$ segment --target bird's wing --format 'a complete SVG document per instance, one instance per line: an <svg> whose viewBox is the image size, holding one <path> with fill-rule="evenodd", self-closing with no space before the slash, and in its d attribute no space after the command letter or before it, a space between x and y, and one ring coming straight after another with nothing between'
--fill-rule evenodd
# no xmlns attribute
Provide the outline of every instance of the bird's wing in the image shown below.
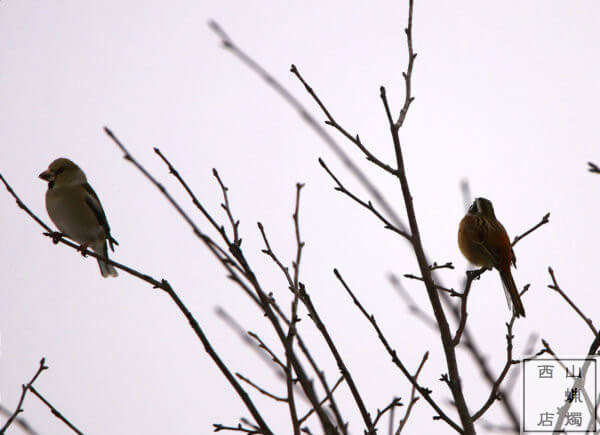
<svg viewBox="0 0 600 435"><path fill-rule="evenodd" d="M495 265L498 265L500 262L499 256L495 253L493 249L488 248L483 242L477 242L476 245L480 253L483 257L488 259L488 263Z"/></svg>
<svg viewBox="0 0 600 435"><path fill-rule="evenodd" d="M110 231L110 227L101 204L98 197L93 189L88 183L84 183L82 186L88 194L86 197L86 203L90 208L93 213L96 217L99 223L105 231L107 239L109 243L111 250L114 251L113 243L114 244L118 245L118 242L111 236Z"/></svg>

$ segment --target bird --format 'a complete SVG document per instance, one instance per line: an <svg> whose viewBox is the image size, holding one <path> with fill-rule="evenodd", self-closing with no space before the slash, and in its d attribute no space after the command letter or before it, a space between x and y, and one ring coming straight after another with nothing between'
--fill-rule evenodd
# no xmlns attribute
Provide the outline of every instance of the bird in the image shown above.
<svg viewBox="0 0 600 435"><path fill-rule="evenodd" d="M459 248L466 259L474 265L498 269L509 307L516 317L525 317L525 310L516 285L511 272L511 265L516 266L516 258L507 233L504 227L496 218L491 200L479 197L475 199L468 211L459 224L458 239Z"/></svg>
<svg viewBox="0 0 600 435"><path fill-rule="evenodd" d="M87 181L85 173L72 161L66 158L58 158L51 163L46 170L39 174L39 178L48 182L48 188L45 195L46 208L49 216L60 232L54 234L56 242L56 236L60 237L64 235L80 244L80 249L83 255L88 247L96 253L108 259L107 241L112 251L118 243L112 236L105 213L98 197ZM118 274L116 269L105 261L97 258L102 277L116 277Z"/></svg>

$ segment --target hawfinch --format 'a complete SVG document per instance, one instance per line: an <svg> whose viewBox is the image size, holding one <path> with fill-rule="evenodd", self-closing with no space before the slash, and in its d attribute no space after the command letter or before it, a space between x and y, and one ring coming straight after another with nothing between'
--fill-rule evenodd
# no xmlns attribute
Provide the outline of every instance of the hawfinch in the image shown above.
<svg viewBox="0 0 600 435"><path fill-rule="evenodd" d="M49 216L61 233L80 244L82 252L89 247L97 254L108 257L107 241L114 252L113 244L119 245L110 233L110 228L103 209L97 195L89 184L83 171L71 160L64 158L58 158L49 165L48 169L41 173L38 177L48 182L48 189L45 196L46 208ZM100 270L103 277L118 276L116 269L111 265L98 258Z"/></svg>

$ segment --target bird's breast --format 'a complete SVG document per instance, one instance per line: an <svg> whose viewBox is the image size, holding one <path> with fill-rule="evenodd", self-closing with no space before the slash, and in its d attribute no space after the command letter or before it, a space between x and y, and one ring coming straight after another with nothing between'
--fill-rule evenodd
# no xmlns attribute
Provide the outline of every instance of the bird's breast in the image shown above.
<svg viewBox="0 0 600 435"><path fill-rule="evenodd" d="M84 189L78 189L75 187L51 188L46 193L46 206L48 214L58 230L79 243L87 243L105 239L104 231L96 217L86 202L86 195Z"/></svg>

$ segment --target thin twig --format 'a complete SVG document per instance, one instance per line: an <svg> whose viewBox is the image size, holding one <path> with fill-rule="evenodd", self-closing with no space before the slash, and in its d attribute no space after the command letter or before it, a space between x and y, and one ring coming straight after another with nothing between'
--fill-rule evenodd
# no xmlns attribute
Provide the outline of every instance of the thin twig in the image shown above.
<svg viewBox="0 0 600 435"><path fill-rule="evenodd" d="M294 281L288 267L284 265L271 248L271 246L262 223L258 222L257 224L266 247L262 251L265 255L269 256L282 272L288 283L289 288L293 291L294 287ZM301 283L298 286L297 293L304 305L308 308L304 294L306 294ZM339 415L339 412L334 411L337 407L333 409L336 416L336 420L338 420L338 427L343 428L344 426ZM325 338L324 332L320 330L320 331ZM311 312L311 318L315 321L313 317ZM333 342L327 344L329 345L333 345ZM333 353L331 346L330 349ZM310 307L309 312L310 314Z"/></svg>
<svg viewBox="0 0 600 435"><path fill-rule="evenodd" d="M515 237L511 245L514 247L520 240L531 233L549 222L550 212L547 213L547 214L542 217L541 221L531 228L520 235L515 236Z"/></svg>
<svg viewBox="0 0 600 435"><path fill-rule="evenodd" d="M511 366L520 362L512 359L513 343L513 337L512 330L516 317L513 313L510 322L506 323L507 329L506 342L507 340L506 360L505 364L501 372L493 386L489 396L487 400L477 412L473 414L472 419L473 422L482 416L491 406L495 401L500 399L499 390L501 384L508 372Z"/></svg>
<svg viewBox="0 0 600 435"><path fill-rule="evenodd" d="M248 434L258 434L262 433L259 430L247 428L244 428L241 423L236 426L228 426L221 424L213 424L214 432L225 431L242 432Z"/></svg>
<svg viewBox="0 0 600 435"><path fill-rule="evenodd" d="M32 393L36 396L49 408L53 415L54 415L71 429L71 430L79 435L83 435L83 433L61 413L46 399L31 385L29 388Z"/></svg>
<svg viewBox="0 0 600 435"><path fill-rule="evenodd" d="M217 170L213 167L213 175L217 180L222 192L224 199L224 203L221 204L221 206L225 211L231 225L233 233L233 244L239 247L241 245L241 241L238 230L240 222L234 219L231 210L228 197L228 187L225 186L220 177Z"/></svg>
<svg viewBox="0 0 600 435"><path fill-rule="evenodd" d="M333 393L342 382L344 378L342 375L327 394L319 403L320 407L321 406L326 402L332 398ZM306 413L301 419L300 417L299 423L302 424L314 413L314 409L312 409Z"/></svg>
<svg viewBox="0 0 600 435"><path fill-rule="evenodd" d="M392 231L402 236L410 241L411 239L409 234L394 225L376 209L371 201L366 202L360 199L346 188L332 172L321 158L318 158L319 163L337 185L334 189L346 195L375 215L384 224L384 228Z"/></svg>
<svg viewBox="0 0 600 435"><path fill-rule="evenodd" d="M396 175L396 170L373 155L368 148L364 146L358 134L354 136L337 123L329 111L314 91L312 87L305 80L295 65L291 65L290 71L298 78L305 88L321 109L327 118L325 124L333 127L337 130L347 139L356 145L365 156L367 160L373 163L390 174Z"/></svg>
<svg viewBox="0 0 600 435"><path fill-rule="evenodd" d="M436 289L446 293L451 296L456 297L462 297L462 293L460 293L451 288L447 288L443 286L435 284ZM417 280L423 282L425 281L423 277L420 277L413 274L408 273L403 275L403 277L410 279Z"/></svg>
<svg viewBox="0 0 600 435"><path fill-rule="evenodd" d="M23 408L22 408L25 397L27 393L31 388L33 384L42 372L48 368L45 364L45 357L40 360L39 366L35 374L27 384L22 385L22 390L21 395L15 410L5 423L0 429L0 434L4 434L11 425L15 420L19 414L23 412ZM21 208L28 210L24 205ZM14 192L10 192L15 196Z"/></svg>
<svg viewBox="0 0 600 435"><path fill-rule="evenodd" d="M216 314L229 326L235 331L242 341L258 354L274 371L278 378L285 379L285 374L280 360L267 348L259 337L255 334L242 328L233 317L226 312L222 307L218 306L215 309ZM255 340L260 344L256 344Z"/></svg>
<svg viewBox="0 0 600 435"><path fill-rule="evenodd" d="M404 405L401 401L401 397L394 397L390 403L385 407L382 409L377 409L377 414L373 422L374 425L377 426L377 424L381 418L382 417L388 412L398 407L404 406Z"/></svg>
<svg viewBox="0 0 600 435"><path fill-rule="evenodd" d="M286 371L287 399L294 435L300 435L300 425L294 398L292 363L293 354L291 354L293 347L296 334L296 325L298 321L299 285L299 275L302 250L305 243L301 241L299 225L299 215L300 195L303 184L297 182L296 187L296 195L295 208L293 217L297 248L296 259L292 264L294 270L293 285L292 290L294 294L293 300L291 306L290 322L286 338L287 342L286 353Z"/></svg>
<svg viewBox="0 0 600 435"><path fill-rule="evenodd" d="M577 314L581 317L588 326L594 335L594 336L598 336L598 332L590 318L583 314L581 310L566 294L561 288L557 282L554 273L553 269L549 266L548 271L554 284L548 285L548 287L554 290L567 302L570 307L574 309Z"/></svg>
<svg viewBox="0 0 600 435"><path fill-rule="evenodd" d="M472 286L473 280L477 278L484 272L485 272L486 268L482 268L475 271L467 271L467 277L465 287L461 297L461 312L459 324L456 331L455 336L453 339L453 344L455 347L459 344L466 325L467 315L468 317L467 308L467 302L469 293Z"/></svg>
<svg viewBox="0 0 600 435"><path fill-rule="evenodd" d="M273 394L269 392L252 381L240 373L236 372L236 376L240 379L248 384L254 388L262 394L277 401L282 402L288 402L288 399L284 397L280 397Z"/></svg>
<svg viewBox="0 0 600 435"><path fill-rule="evenodd" d="M403 231L406 231L405 226L400 218L394 209L375 185L356 164L352 161L348 155L343 149L297 99L272 75L234 43L234 42L218 23L214 21L210 21L209 26L220 38L224 48L228 50L244 64L261 77L269 87L270 87L290 105L299 115L317 134L336 155L365 188L378 204L380 204L384 211L391 219L395 226L399 228Z"/></svg>
<svg viewBox="0 0 600 435"><path fill-rule="evenodd" d="M164 289L186 318L207 352L236 391L259 426L264 433L272 434L272 432L250 398L247 393L235 378L231 372L215 351L197 321L167 281L163 279L159 282L150 278L145 281L157 283L156 287ZM106 133L121 150L124 154L124 158L131 163L153 184L157 187L169 202L178 212L183 219L189 224L193 231L205 244L208 248L220 261L223 266L227 269L231 276L235 277L236 273L231 267L231 263L222 257L221 251L219 251L215 248L216 244L208 236L201 232L197 226L161 184L140 164L133 157L125 147L109 129L105 127L104 129ZM238 279L238 283L242 286L242 282Z"/></svg>
<svg viewBox="0 0 600 435"><path fill-rule="evenodd" d="M369 314L348 286L337 269L333 269L336 277L350 296L355 304L371 324L375 330L381 342L392 359L394 363L401 371L404 375L437 413L434 419L440 419L444 421L461 435L463 432L462 428L449 418L435 401L431 398L431 390L420 385L415 376L411 375L397 355L396 350L391 347L385 336L379 327L373 315Z"/></svg>
<svg viewBox="0 0 600 435"><path fill-rule="evenodd" d="M413 408L416 403L419 399L416 395L416 388L414 384L411 390L411 394L408 406L405 413L404 417L400 420L398 428L395 433L395 435L399 435L402 431L407 422ZM417 381L423 367L429 356L428 350L424 355L416 371L414 376Z"/></svg>
<svg viewBox="0 0 600 435"><path fill-rule="evenodd" d="M218 224L196 197L179 173L161 151L155 148L157 155L167 164L170 173L174 175L187 192L195 205L221 235L223 239L238 262L236 262L230 257L223 253L221 248L216 244L211 249L221 252L224 259L219 259L230 273L230 277L241 287L252 300L264 310L270 311L271 307L280 318L290 327L291 323L272 297L266 297L259 286L257 289L258 297L228 268L233 268L249 280L252 286L258 286L256 279L245 260L240 249L241 239L237 235L237 243L230 241L223 226ZM300 335L296 333L296 339L302 352L315 372L325 391L330 391L324 374L317 365L308 348L304 343ZM236 240L236 231L239 224L233 217L226 193L227 189L217 173L215 175L222 189L225 199L223 206L234 231L234 241ZM333 399L331 405L340 427L345 435L345 427L337 405ZM302 374L300 378L303 388L313 389L308 383L306 376ZM314 405L315 396L312 392L309 396L304 397ZM324 414L319 414L321 421L325 418ZM274 324L275 329L281 331L280 327ZM279 338L284 339L282 333ZM258 296L262 294L262 299ZM303 369L299 367L302 373Z"/></svg>
<svg viewBox="0 0 600 435"><path fill-rule="evenodd" d="M414 65L414 61L417 55L413 50L412 31L412 24L414 1L410 0L409 3L408 24L404 31L406 35L408 51L408 62L407 71L402 73L405 83L405 100L397 120L394 126L396 131L403 126L410 105L415 99L412 95L412 74ZM403 171L402 165L398 165L398 170Z"/></svg>
<svg viewBox="0 0 600 435"><path fill-rule="evenodd" d="M315 324L325 340L332 354L336 360L338 367L344 376L363 418L369 434L375 434L375 430L370 415L366 409L366 407L350 373L347 369L345 364L337 348L324 324L321 320L316 309L312 303L311 299L303 284L299 282L298 289L294 288L295 282L290 273L288 267L284 266L272 249L262 223L257 223L266 247L262 252L269 256L280 269L284 275L290 287L299 297L303 304L308 310L309 316Z"/></svg>
<svg viewBox="0 0 600 435"><path fill-rule="evenodd" d="M439 264L435 262L433 262L433 264L429 266L429 270L431 271L441 269L454 269L454 266L452 262L447 262L443 264Z"/></svg>

